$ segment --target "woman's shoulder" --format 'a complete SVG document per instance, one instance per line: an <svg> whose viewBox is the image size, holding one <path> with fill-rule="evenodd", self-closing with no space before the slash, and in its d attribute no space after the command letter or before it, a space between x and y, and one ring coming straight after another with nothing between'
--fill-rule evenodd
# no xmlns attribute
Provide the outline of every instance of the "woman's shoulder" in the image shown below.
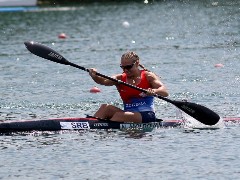
<svg viewBox="0 0 240 180"><path fill-rule="evenodd" d="M160 80L160 77L153 72L149 71L145 71L145 75L149 82L150 81L156 79Z"/></svg>
<svg viewBox="0 0 240 180"><path fill-rule="evenodd" d="M143 70L143 74L144 73L146 77L152 77L156 76L156 74L150 71L147 71Z"/></svg>

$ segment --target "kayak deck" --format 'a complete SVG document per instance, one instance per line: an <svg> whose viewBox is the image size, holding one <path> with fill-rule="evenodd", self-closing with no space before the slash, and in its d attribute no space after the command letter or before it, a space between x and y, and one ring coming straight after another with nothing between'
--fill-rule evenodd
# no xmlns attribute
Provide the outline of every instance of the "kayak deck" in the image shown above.
<svg viewBox="0 0 240 180"><path fill-rule="evenodd" d="M72 130L77 130L100 129L141 129L174 127L178 127L182 125L183 124L183 120L165 120L157 122L145 123L130 123L116 122L104 120L100 120L96 118L89 117L81 118L73 118L69 117L71 118L57 118L41 120L29 120L9 121L5 121L1 123L0 124L0 133L10 132L31 131L49 131ZM240 117L229 117L227 118L223 118L224 123L240 123Z"/></svg>

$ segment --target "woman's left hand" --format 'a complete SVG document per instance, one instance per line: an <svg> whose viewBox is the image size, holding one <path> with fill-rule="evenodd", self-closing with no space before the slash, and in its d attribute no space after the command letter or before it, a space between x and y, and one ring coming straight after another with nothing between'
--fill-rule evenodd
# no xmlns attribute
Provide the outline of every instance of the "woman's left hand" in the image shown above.
<svg viewBox="0 0 240 180"><path fill-rule="evenodd" d="M148 87L146 94L148 96L152 96L156 94L154 90L155 89L149 88Z"/></svg>

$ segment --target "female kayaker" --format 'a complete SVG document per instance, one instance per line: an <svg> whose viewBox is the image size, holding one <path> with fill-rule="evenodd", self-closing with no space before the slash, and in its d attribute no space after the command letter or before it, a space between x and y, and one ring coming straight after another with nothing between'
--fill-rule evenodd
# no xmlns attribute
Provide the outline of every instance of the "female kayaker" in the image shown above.
<svg viewBox="0 0 240 180"><path fill-rule="evenodd" d="M140 91L124 85L96 75L97 70L94 68L89 68L89 73L92 78L96 83L107 86L111 86L115 85L123 101L124 106L124 110L112 105L106 104L102 104L98 111L93 115L96 117L105 119L109 119L113 121L128 122L145 123L150 122L154 122L156 119L154 108L154 99L153 95L156 94L166 97L168 96L168 92L164 84L160 80L158 76L144 68L144 66L140 64L140 60L138 55L134 52L130 51L123 54L121 58L121 62L120 66L124 73L111 76L114 78L133 85L147 90L147 93L140 92ZM139 69L140 66L143 69Z"/></svg>

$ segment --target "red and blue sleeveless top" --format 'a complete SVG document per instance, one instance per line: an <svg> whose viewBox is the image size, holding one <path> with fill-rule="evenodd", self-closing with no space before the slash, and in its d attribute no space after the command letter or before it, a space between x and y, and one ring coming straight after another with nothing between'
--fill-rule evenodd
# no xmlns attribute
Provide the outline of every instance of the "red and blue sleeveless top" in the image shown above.
<svg viewBox="0 0 240 180"><path fill-rule="evenodd" d="M117 86L118 91L122 100L123 100L124 108L125 111L136 112L150 111L154 111L154 97L152 96L146 96L145 93L142 92L127 86L121 84ZM146 77L146 72L145 70L141 70L141 80L139 84L135 86L144 89L152 88L151 87ZM123 73L122 76L121 81L126 82L127 78L127 77L126 73Z"/></svg>

